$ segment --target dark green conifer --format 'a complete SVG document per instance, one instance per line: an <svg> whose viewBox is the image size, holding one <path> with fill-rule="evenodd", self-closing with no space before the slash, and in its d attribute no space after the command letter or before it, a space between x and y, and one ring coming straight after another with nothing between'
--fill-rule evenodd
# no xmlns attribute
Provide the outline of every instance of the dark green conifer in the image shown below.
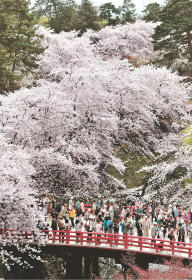
<svg viewBox="0 0 192 280"><path fill-rule="evenodd" d="M161 8L160 4L156 3L152 3L148 4L143 12L144 16L143 14L143 20L149 22L156 22L160 21L161 11L162 8Z"/></svg>
<svg viewBox="0 0 192 280"><path fill-rule="evenodd" d="M100 6L99 13L100 11L100 18L103 20L107 20L109 26L110 25L114 25L118 23L119 23L119 18L120 10L115 7L116 6L111 3L112 2L107 2L109 3L106 3Z"/></svg>
<svg viewBox="0 0 192 280"><path fill-rule="evenodd" d="M26 76L30 73L34 73L34 71L38 66L38 56L43 50L40 44L40 37L36 35L36 29L33 14L30 13L29 6L29 2L25 0L0 0L0 34L1 38L0 45L0 72L1 76L0 93L4 93L10 90L13 90L17 88L21 79Z"/></svg>
<svg viewBox="0 0 192 280"><path fill-rule="evenodd" d="M192 0L169 0L166 4L162 9L161 17L160 18L161 24L157 28L154 36L155 50L161 51L162 55L160 61L167 65L171 65L173 61L177 58L187 58L192 62L192 39L191 35L192 29Z"/></svg>
<svg viewBox="0 0 192 280"><path fill-rule="evenodd" d="M136 9L134 3L133 4L132 0L124 0L123 4L121 8L122 19L122 23L132 23L134 22L136 18L136 13L135 15Z"/></svg>

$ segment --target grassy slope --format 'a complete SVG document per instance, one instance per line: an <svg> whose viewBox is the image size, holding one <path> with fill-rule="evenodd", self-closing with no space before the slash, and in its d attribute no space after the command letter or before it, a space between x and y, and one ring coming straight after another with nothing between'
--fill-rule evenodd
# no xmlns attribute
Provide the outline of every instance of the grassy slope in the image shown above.
<svg viewBox="0 0 192 280"><path fill-rule="evenodd" d="M118 157L124 162L126 167L125 171L123 175L121 175L117 169L112 166L111 165L107 166L106 171L111 175L112 175L119 180L123 180L123 181L128 188L134 188L139 186L143 184L143 182L147 177L148 179L148 174L145 172L138 172L143 166L151 164L151 160L145 156L129 150L127 149L129 148L124 145L122 145L122 146L115 149L115 151Z"/></svg>

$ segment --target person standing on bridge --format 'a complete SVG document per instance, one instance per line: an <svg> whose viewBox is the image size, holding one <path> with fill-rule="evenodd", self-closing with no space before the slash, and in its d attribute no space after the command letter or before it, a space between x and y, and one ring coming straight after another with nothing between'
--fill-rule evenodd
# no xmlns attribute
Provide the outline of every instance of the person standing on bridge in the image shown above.
<svg viewBox="0 0 192 280"><path fill-rule="evenodd" d="M189 219L188 226L188 232L192 230L192 223Z"/></svg>
<svg viewBox="0 0 192 280"><path fill-rule="evenodd" d="M174 228L170 228L168 235L168 237L170 240L171 241L176 241L175 234L175 229ZM170 243L171 245L171 242Z"/></svg>
<svg viewBox="0 0 192 280"><path fill-rule="evenodd" d="M123 207L121 214L121 218L124 219L126 217L127 211L127 207Z"/></svg>
<svg viewBox="0 0 192 280"><path fill-rule="evenodd" d="M120 219L120 210L118 206L116 205L113 210L114 215L114 219L119 221Z"/></svg>
<svg viewBox="0 0 192 280"><path fill-rule="evenodd" d="M56 205L56 200L54 196L53 196L51 200L51 209L54 209L55 211Z"/></svg>
<svg viewBox="0 0 192 280"><path fill-rule="evenodd" d="M118 246L119 238L118 240L119 236L118 238L119 232L119 224L118 220L114 220L114 224L113 227L114 233L115 245Z"/></svg>
<svg viewBox="0 0 192 280"><path fill-rule="evenodd" d="M136 221L136 223L137 235L141 237L142 235L143 237L143 231L142 224L141 220L140 220Z"/></svg>
<svg viewBox="0 0 192 280"><path fill-rule="evenodd" d="M184 212L183 218L186 226L187 233L188 235L188 227L190 218L189 214L185 211Z"/></svg>
<svg viewBox="0 0 192 280"><path fill-rule="evenodd" d="M97 206L96 207L96 202L94 202L92 206L93 210L94 215L95 214Z"/></svg>
<svg viewBox="0 0 192 280"><path fill-rule="evenodd" d="M80 204L79 199L76 203L76 208L77 218L81 213L80 208Z"/></svg>
<svg viewBox="0 0 192 280"><path fill-rule="evenodd" d="M96 208L95 213L97 216L100 211L101 209L101 200L99 196L96 203Z"/></svg>
<svg viewBox="0 0 192 280"><path fill-rule="evenodd" d="M66 217L67 212L68 214L67 205L68 204L64 205L63 205L61 209L60 216L65 219Z"/></svg>
<svg viewBox="0 0 192 280"><path fill-rule="evenodd" d="M61 219L63 218L60 218L58 223L59 231L60 231L59 234L59 242L64 242L64 238L65 232L64 233L65 227L64 220Z"/></svg>
<svg viewBox="0 0 192 280"><path fill-rule="evenodd" d="M113 229L113 222L110 216L108 219L108 233L112 233Z"/></svg>
<svg viewBox="0 0 192 280"><path fill-rule="evenodd" d="M160 242L160 246L159 247L162 252L163 249L163 243L164 235L163 230L164 232L164 227L161 227L159 230L159 238L161 241Z"/></svg>
<svg viewBox="0 0 192 280"><path fill-rule="evenodd" d="M151 234L152 240L150 241L155 243L157 241L155 239L157 235L157 224L158 223L154 222L152 227L151 230Z"/></svg>
<svg viewBox="0 0 192 280"><path fill-rule="evenodd" d="M75 229L77 238L77 242L76 240L77 244L79 241L79 237L81 233L80 233L82 230L82 225L81 221L77 219L75 222Z"/></svg>
<svg viewBox="0 0 192 280"><path fill-rule="evenodd" d="M69 201L69 209L70 211L73 207L74 206L73 197L71 197Z"/></svg>
<svg viewBox="0 0 192 280"><path fill-rule="evenodd" d="M173 204L173 209L172 213L173 217L177 220L179 212L178 209L178 205L177 207L176 203Z"/></svg>
<svg viewBox="0 0 192 280"><path fill-rule="evenodd" d="M185 242L185 233L186 229L185 228L185 224L183 223L179 223L178 228L178 242Z"/></svg>
<svg viewBox="0 0 192 280"><path fill-rule="evenodd" d="M52 218L52 222L51 226L52 230L57 230L58 229L57 225L57 221L55 217Z"/></svg>
<svg viewBox="0 0 192 280"><path fill-rule="evenodd" d="M52 227L53 235L53 244L55 241L56 233L58 232L56 232L58 229L57 221L55 217L53 217L52 220L51 229Z"/></svg>
<svg viewBox="0 0 192 280"><path fill-rule="evenodd" d="M83 213L85 213L85 208L83 200L80 201L80 205L81 213L85 214Z"/></svg>
<svg viewBox="0 0 192 280"><path fill-rule="evenodd" d="M147 216L145 216L143 222L142 221L143 231L143 236L145 237L149 237L150 223L150 221Z"/></svg>
<svg viewBox="0 0 192 280"><path fill-rule="evenodd" d="M105 234L106 233L108 233L108 217L105 216L103 224Z"/></svg>
<svg viewBox="0 0 192 280"><path fill-rule="evenodd" d="M75 210L72 206L72 208L69 213L69 217L71 222L72 227L74 228L75 226L74 222L75 214Z"/></svg>
<svg viewBox="0 0 192 280"><path fill-rule="evenodd" d="M59 200L56 206L56 211L58 216L59 215L61 211L61 206L62 206L60 201Z"/></svg>
<svg viewBox="0 0 192 280"><path fill-rule="evenodd" d="M98 240L97 238L98 244L102 243L100 241L102 230L102 224L100 220L98 219L95 226L95 232L99 234L97 234Z"/></svg>
<svg viewBox="0 0 192 280"><path fill-rule="evenodd" d="M189 233L189 242L192 243L192 229L190 229L188 235Z"/></svg>

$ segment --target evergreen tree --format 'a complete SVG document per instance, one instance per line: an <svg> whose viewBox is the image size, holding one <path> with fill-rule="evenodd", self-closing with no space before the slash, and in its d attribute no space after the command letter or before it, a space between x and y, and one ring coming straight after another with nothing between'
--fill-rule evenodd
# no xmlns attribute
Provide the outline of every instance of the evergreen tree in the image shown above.
<svg viewBox="0 0 192 280"><path fill-rule="evenodd" d="M38 56L43 50L40 46L40 38L36 34L36 29L34 26L34 16L30 13L28 5L29 5L28 1L24 0L0 0L0 33L1 37L0 48L0 72L1 76L0 89L0 93L4 93L10 90L14 90L17 86L19 82L24 76L34 72L34 71L38 66Z"/></svg>
<svg viewBox="0 0 192 280"><path fill-rule="evenodd" d="M161 12L161 8L160 4L156 3L151 3L149 4L148 4L143 12L144 13L143 20L147 21L148 22L156 22L160 21Z"/></svg>
<svg viewBox="0 0 192 280"><path fill-rule="evenodd" d="M76 14L76 6L75 1L71 0L67 0L64 4L60 9L56 16L51 18L49 22L50 26L50 27L54 29L56 33L58 33L62 31L69 31L73 30L73 20Z"/></svg>
<svg viewBox="0 0 192 280"><path fill-rule="evenodd" d="M57 33L58 33L62 31L69 31L73 30L73 19L75 15L76 11L76 4L74 0L36 0L36 2L34 8L35 14L38 20L42 18L42 16L46 16L48 19L48 25Z"/></svg>
<svg viewBox="0 0 192 280"><path fill-rule="evenodd" d="M14 88L14 80L16 80L16 77L13 72L8 69L10 68L9 61L9 55L2 45L1 43L0 46L0 94L5 93L5 91L9 90L13 90Z"/></svg>
<svg viewBox="0 0 192 280"><path fill-rule="evenodd" d="M188 0L169 0L163 8L160 19L161 23L157 28L154 36L155 50L161 51L161 56L160 61L167 65L171 65L174 60L178 58L187 58L192 62L192 44L191 40L192 24L192 1Z"/></svg>
<svg viewBox="0 0 192 280"><path fill-rule="evenodd" d="M74 17L74 25L73 25L76 30L80 30L81 32L82 33L86 31L88 29L98 30L99 29L99 25L98 23L99 19L96 8L95 8L89 0L82 0L81 4L78 9L77 14L75 19Z"/></svg>
<svg viewBox="0 0 192 280"><path fill-rule="evenodd" d="M134 3L133 4L132 0L124 0L123 5L121 8L122 19L122 23L125 23L130 22L130 23L134 22L136 18L135 11L136 11Z"/></svg>
<svg viewBox="0 0 192 280"><path fill-rule="evenodd" d="M118 15L120 14L120 10L115 7L115 5L114 5L110 2L108 3L106 3L100 6L100 18L103 20L107 20L109 25L114 25L118 23L119 23L119 19Z"/></svg>

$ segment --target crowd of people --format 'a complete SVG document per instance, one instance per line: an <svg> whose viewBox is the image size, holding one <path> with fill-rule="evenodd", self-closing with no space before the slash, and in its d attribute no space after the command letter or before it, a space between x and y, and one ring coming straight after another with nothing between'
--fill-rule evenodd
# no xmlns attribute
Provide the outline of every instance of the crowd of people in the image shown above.
<svg viewBox="0 0 192 280"><path fill-rule="evenodd" d="M142 203L139 201L129 201L125 204L119 205L114 201L100 196L90 207L85 207L83 200L77 200L75 203L71 197L68 202L62 198L56 199L54 196L49 198L45 196L42 199L41 209L46 219L46 227L53 230L71 230L79 232L81 231L101 233L127 234L131 236L139 236L148 237L152 239L167 239L171 241L186 242L192 243L192 208L187 211L182 211L176 203L170 205L166 208L155 200L150 203Z"/></svg>

